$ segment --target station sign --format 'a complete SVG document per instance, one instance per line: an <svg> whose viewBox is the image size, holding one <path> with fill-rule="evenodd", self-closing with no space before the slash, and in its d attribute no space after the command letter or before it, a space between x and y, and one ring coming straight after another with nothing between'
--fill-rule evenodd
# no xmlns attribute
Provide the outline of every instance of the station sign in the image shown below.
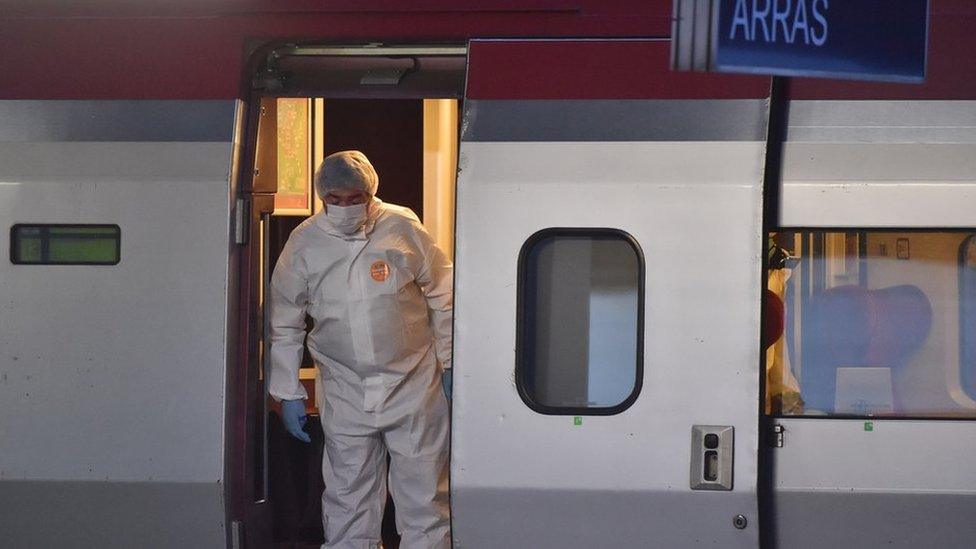
<svg viewBox="0 0 976 549"><path fill-rule="evenodd" d="M925 77L928 30L928 0L674 0L674 18L672 32L672 67L679 70L698 70L791 76L826 77L903 82L923 82Z"/></svg>

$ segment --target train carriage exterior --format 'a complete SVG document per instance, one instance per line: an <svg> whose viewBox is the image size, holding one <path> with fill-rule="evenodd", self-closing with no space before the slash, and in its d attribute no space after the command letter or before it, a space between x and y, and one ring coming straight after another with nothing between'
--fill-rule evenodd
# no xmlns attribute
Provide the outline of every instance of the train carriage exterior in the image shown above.
<svg viewBox="0 0 976 549"><path fill-rule="evenodd" d="M265 390L265 289L274 255L294 225L317 208L313 197L289 203L284 162L299 141L298 181L328 151L367 142L382 160L380 197L412 206L457 262L451 480L454 546L460 547L971 547L976 529L976 315L976 64L971 55L976 8L964 0L930 0L928 73L924 84L890 84L670 71L672 2L565 0L447 2L213 1L0 2L0 336L0 547L271 547L288 541L316 488L314 474L300 471L315 455L281 440Z"/></svg>

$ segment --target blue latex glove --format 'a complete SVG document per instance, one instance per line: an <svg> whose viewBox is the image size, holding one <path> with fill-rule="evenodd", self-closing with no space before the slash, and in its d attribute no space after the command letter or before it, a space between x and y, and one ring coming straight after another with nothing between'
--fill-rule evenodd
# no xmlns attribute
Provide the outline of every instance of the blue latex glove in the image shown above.
<svg viewBox="0 0 976 549"><path fill-rule="evenodd" d="M444 393L449 403L452 401L452 369L447 369L442 372L442 384Z"/></svg>
<svg viewBox="0 0 976 549"><path fill-rule="evenodd" d="M307 416L305 410L305 403L303 399L296 400L281 400L282 416L282 421L287 431L294 437L306 443L310 442L310 436L302 430L307 421Z"/></svg>

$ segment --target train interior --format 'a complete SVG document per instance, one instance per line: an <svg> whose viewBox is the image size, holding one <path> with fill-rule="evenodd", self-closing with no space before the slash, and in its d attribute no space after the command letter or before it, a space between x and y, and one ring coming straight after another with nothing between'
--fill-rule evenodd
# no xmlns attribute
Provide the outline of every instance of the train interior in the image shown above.
<svg viewBox="0 0 976 549"><path fill-rule="evenodd" d="M323 96L263 96L255 155L255 187L275 188L273 209L260 243L269 249L260 255L270 264L261 270L267 278L293 228L324 208L312 185L314 170L325 156L341 150L356 149L366 154L380 175L379 199L410 208L418 215L439 246L453 258L454 188L458 145L461 84L456 63L435 57L360 58L339 55L300 58L286 69L290 88L321 91ZM319 378L313 361L306 350L300 377L309 395L307 406L311 446L295 440L281 428L278 405L268 398L267 437L274 542L280 547L317 547L323 540L321 509L323 439L318 417ZM384 547L398 547L392 498L388 497L383 529Z"/></svg>
<svg viewBox="0 0 976 549"><path fill-rule="evenodd" d="M976 240L970 231L872 231L793 230L769 234L768 293L784 323L782 336L767 350L766 413L788 416L916 417L945 418L971 417L976 409L974 314L976 310Z"/></svg>

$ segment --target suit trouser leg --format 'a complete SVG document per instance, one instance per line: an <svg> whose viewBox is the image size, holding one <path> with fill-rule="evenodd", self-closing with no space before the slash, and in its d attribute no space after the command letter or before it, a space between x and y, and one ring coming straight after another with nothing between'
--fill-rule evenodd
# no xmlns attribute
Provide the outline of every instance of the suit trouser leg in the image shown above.
<svg viewBox="0 0 976 549"><path fill-rule="evenodd" d="M325 437L325 449L323 461L323 474L325 485L322 501L325 542L323 548L334 549L373 549L380 546L382 517L387 491L387 474L386 449L380 433L358 434L344 434L323 422Z"/></svg>
<svg viewBox="0 0 976 549"><path fill-rule="evenodd" d="M448 477L449 467L449 413L446 399L441 390L438 379L423 400L423 406L410 419L384 432L384 438L391 457L390 479L392 496L396 507L397 526L401 536L401 549L447 549L451 547Z"/></svg>

